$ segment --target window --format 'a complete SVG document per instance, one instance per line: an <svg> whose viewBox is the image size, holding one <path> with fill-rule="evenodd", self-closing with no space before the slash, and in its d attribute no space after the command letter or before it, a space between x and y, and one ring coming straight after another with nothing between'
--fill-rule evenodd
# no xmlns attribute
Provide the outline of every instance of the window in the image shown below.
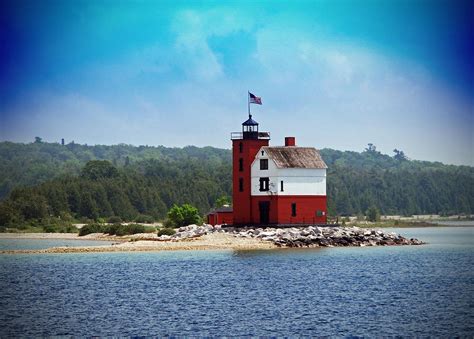
<svg viewBox="0 0 474 339"><path fill-rule="evenodd" d="M239 152L242 153L243 151L243 144L241 141L239 144Z"/></svg>
<svg viewBox="0 0 474 339"><path fill-rule="evenodd" d="M260 170L268 170L268 159L260 159Z"/></svg>
<svg viewBox="0 0 474 339"><path fill-rule="evenodd" d="M243 160L241 157L239 160L239 171L243 172L241 171L243 171Z"/></svg>
<svg viewBox="0 0 474 339"><path fill-rule="evenodd" d="M242 192L243 192L243 178L239 178L239 191Z"/></svg>
<svg viewBox="0 0 474 339"><path fill-rule="evenodd" d="M261 153L262 157L264 155L264 151L262 149Z"/></svg>
<svg viewBox="0 0 474 339"><path fill-rule="evenodd" d="M296 217L296 203L292 203L291 206L291 215L292 217Z"/></svg>
<svg viewBox="0 0 474 339"><path fill-rule="evenodd" d="M269 178L260 178L260 191L268 191L269 189Z"/></svg>
<svg viewBox="0 0 474 339"><path fill-rule="evenodd" d="M319 217L323 216L323 214L324 216L323 211L319 210L316 211L316 216Z"/></svg>
<svg viewBox="0 0 474 339"><path fill-rule="evenodd" d="M282 181L280 181L280 191L283 192L284 190L284 182Z"/></svg>

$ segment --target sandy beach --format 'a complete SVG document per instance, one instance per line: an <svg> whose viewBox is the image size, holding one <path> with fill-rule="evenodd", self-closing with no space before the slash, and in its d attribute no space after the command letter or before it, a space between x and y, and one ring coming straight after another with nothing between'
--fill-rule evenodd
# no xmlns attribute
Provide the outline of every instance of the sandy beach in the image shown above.
<svg viewBox="0 0 474 339"><path fill-rule="evenodd" d="M55 239L60 240L79 240L77 241L86 240L92 240L115 241L128 241L128 239L121 239L102 234L97 233L79 237L77 233L0 233L0 239L46 239L51 240Z"/></svg>
<svg viewBox="0 0 474 339"><path fill-rule="evenodd" d="M75 234L35 233L16 233L6 234L0 234L0 238L7 239L44 239L93 240L107 240L112 242L110 246L58 247L36 250L10 250L0 251L0 254L24 254L47 253L78 253L101 252L126 252L149 251L167 251L190 250L262 250L279 248L271 242L256 239L244 238L239 238L229 234L221 233L214 233L201 236L201 237L176 241L140 240L130 241L130 236L126 237L114 237L95 234L89 236L79 237Z"/></svg>

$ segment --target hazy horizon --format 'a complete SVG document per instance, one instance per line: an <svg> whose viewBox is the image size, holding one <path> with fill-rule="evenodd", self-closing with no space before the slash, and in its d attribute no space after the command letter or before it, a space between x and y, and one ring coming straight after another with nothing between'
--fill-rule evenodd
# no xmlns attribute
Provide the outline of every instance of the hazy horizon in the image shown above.
<svg viewBox="0 0 474 339"><path fill-rule="evenodd" d="M106 144L100 144L80 143L73 140L65 140L65 146L72 143L84 146L104 146L108 147L124 145L124 146L139 147L153 147L178 148L182 149L186 147L194 147L201 148L210 147L218 149L232 151L231 144L230 147L218 147L211 145L196 146L191 144L182 146L170 146L162 144L157 145L143 144L130 144L126 143ZM442 163L446 165L465 166L474 167L474 166L470 165L458 164L453 164L440 161L437 160L419 159L407 157L408 160L413 161L419 161L438 162ZM337 151L346 152L353 152L362 153L366 147L360 150L347 150L337 149L329 147L315 147L319 150L324 149L329 149ZM34 143L34 140L22 142L18 141L2 140L1 142L9 142L25 144L29 144ZM57 141L53 140L46 140L40 137L42 139L42 143L61 144L61 140ZM378 149L377 145L373 145L377 147L376 151L380 152L383 155L394 156L394 152L387 153L383 152ZM280 143L272 143L270 138L270 146L281 146L284 144L284 140ZM296 146L313 147L306 145L298 145Z"/></svg>
<svg viewBox="0 0 474 339"><path fill-rule="evenodd" d="M384 154L393 155L392 149L397 148L413 159L474 166L474 27L471 19L474 3L465 0L449 3L442 1L379 2L365 1L314 1L274 2L232 1L223 3L176 1L128 1L112 5L108 1L72 2L44 1L40 3L25 1L2 2L0 10L0 140L29 143L37 136L49 142L72 141L81 144L123 144L174 147L188 146L230 148L230 132L239 131L247 115L247 90L263 98L263 106L252 105L253 118L260 123L260 129L272 133L271 145L282 145L285 136L295 136L298 145L361 152L371 142Z"/></svg>

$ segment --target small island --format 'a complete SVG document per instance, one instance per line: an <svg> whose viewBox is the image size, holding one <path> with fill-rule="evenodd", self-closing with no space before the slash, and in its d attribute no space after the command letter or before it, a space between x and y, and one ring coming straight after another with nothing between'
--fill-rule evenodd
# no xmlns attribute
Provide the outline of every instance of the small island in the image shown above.
<svg viewBox="0 0 474 339"><path fill-rule="evenodd" d="M155 251L186 250L264 250L282 248L299 248L340 247L355 246L359 247L370 246L422 245L422 241L415 239L409 239L392 232L385 232L380 230L355 227L342 227L338 226L328 227L311 226L299 227L278 228L266 227L227 227L205 224L200 226L194 224L177 228L172 234L148 233L141 233L120 236L101 233L93 233L83 236L75 234L50 234L55 238L62 237L68 239L106 240L113 242L108 246L55 247L37 250L8 250L0 251L1 254L66 253ZM26 238L45 239L45 233L35 233L13 234L3 233L2 238Z"/></svg>

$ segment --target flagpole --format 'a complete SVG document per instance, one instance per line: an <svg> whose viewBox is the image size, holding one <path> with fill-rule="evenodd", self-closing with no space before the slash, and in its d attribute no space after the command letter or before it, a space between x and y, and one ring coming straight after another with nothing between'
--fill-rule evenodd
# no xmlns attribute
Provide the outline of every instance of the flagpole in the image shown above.
<svg viewBox="0 0 474 339"><path fill-rule="evenodd" d="M251 118L250 107L250 98L249 100L250 96L250 92L248 90L248 110L249 118Z"/></svg>

